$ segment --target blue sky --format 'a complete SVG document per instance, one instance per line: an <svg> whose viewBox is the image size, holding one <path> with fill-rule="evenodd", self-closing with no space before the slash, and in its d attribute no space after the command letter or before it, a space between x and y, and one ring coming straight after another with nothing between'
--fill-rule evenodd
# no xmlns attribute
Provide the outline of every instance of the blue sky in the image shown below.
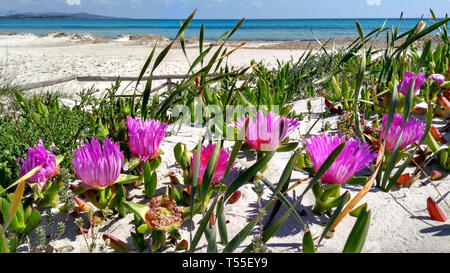
<svg viewBox="0 0 450 273"><path fill-rule="evenodd" d="M196 18L208 19L213 18L240 18L245 17L249 19L254 18L397 18L403 10L405 17L430 17L429 8L433 8L437 17L444 17L446 12L450 12L450 0L0 0L0 15L9 11L28 12L85 12L110 16L134 18L186 18L194 9L198 9Z"/></svg>

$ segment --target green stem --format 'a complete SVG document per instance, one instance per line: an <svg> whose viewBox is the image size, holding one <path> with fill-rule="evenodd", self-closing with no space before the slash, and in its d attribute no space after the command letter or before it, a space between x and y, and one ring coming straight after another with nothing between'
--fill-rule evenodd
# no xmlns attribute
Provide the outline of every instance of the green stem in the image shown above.
<svg viewBox="0 0 450 273"><path fill-rule="evenodd" d="M106 207L107 203L105 193L105 189L100 189L98 190L99 194L99 203L102 207Z"/></svg>

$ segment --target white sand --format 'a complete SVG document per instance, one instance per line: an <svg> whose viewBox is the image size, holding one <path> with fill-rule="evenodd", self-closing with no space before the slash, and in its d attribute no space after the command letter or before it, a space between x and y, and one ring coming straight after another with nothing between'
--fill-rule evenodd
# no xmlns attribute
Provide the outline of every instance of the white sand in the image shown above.
<svg viewBox="0 0 450 273"><path fill-rule="evenodd" d="M0 74L14 84L20 86L33 83L58 79L73 75L82 76L121 76L138 77L144 64L151 52L154 42L150 41L143 45L122 37L109 42L100 43L82 42L65 37L40 37L29 34L19 35L0 35ZM288 61L292 58L297 59L301 56L303 50L260 49L256 49L266 43L250 42L245 46L236 51L227 58L228 66L236 68L248 66L253 59L257 62L261 61L270 67L277 65L276 60ZM188 73L189 65L180 47L179 42L175 42L173 47L163 61L155 71L154 75L176 74L180 75ZM84 88L89 88L93 85L100 90L111 86L111 82L80 82L73 81L35 90L26 93L56 91L63 93L73 94ZM191 64L199 55L198 45L187 44L187 54ZM153 61L169 42L164 40L159 42ZM229 51L239 45L239 42L232 42L229 47ZM218 47L214 47L205 60L206 63ZM154 83L155 87L165 81L159 81ZM123 87L127 86L129 82L123 82ZM205 50L209 44L205 43Z"/></svg>
<svg viewBox="0 0 450 273"><path fill-rule="evenodd" d="M0 56L2 73L12 75L15 82L22 84L53 79L69 75L137 76L151 49L148 45L133 45L124 39L108 43L77 43L64 38L39 38L29 35L21 36L0 36ZM396 187L388 194L374 187L359 204L367 203L372 213L371 225L363 252L450 252L450 226L446 223L436 222L429 217L426 208L426 201L429 196L439 201L439 205L446 215L450 215L450 210L440 198L435 188L422 176L410 189ZM199 133L199 129L183 126L179 134L166 137L162 143L161 148L164 152L162 164L158 169L158 194L163 193L166 185L170 184L169 178L165 177L169 171L174 171L181 177L173 156L173 146L182 140L191 150L195 146ZM230 221L228 225L229 239L239 232L256 214L256 194L251 190L252 184L247 184L241 188L242 198L234 204L226 206L226 219ZM243 48L232 54L228 64L235 66L249 65L252 59L272 65L276 65L276 59L289 60L291 56L295 59L301 55L301 51ZM266 245L274 252L300 252L303 234L303 230L296 220L291 216L279 232ZM83 237L76 234L76 227L71 216L61 213L57 216L62 220L67 220L67 229L63 238L51 243L56 248L71 246L74 252L87 252ZM338 227L333 238L324 240L319 252L341 252L355 220L352 216L347 216ZM305 197L302 205L295 208L299 214L303 209L308 214L302 217L310 227L314 237L320 236L328 217L315 215L311 212L314 198L310 191ZM178 74L187 72L187 64L181 49L173 49L154 74ZM100 231L122 239L132 246L130 231L133 231L132 215L128 214L126 218L112 220ZM292 153L279 153L271 160L269 169L264 174L271 182L276 183ZM446 199L450 190L450 180L447 175L434 183ZM72 94L84 85L74 82L59 86L60 90ZM323 100L318 99L313 101L313 112L318 113L324 110ZM301 184L295 191L289 193L288 199L291 203L303 190L306 186ZM306 101L299 101L293 106L297 113L306 112ZM361 187L355 186L344 186L342 192L349 190L353 198ZM135 196L134 202L142 202L143 190L137 189L132 192ZM304 133L315 121L301 121L301 132ZM306 176L302 172L293 171L291 183ZM199 53L197 48L189 48L187 53L191 61ZM186 222L181 232L184 239L190 240ZM426 170L429 175L432 170L440 170L439 166L433 162ZM256 160L239 156L240 160L249 165ZM199 245L199 251L206 252L204 236ZM267 203L271 191L266 190L263 204ZM321 120L312 131L317 133L323 124ZM95 85L101 89L110 85L109 82ZM195 216L193 225L197 227L200 216ZM32 245L36 247L35 234L31 234ZM336 116L325 120L335 124ZM249 238L242 244L243 248L251 242ZM298 138L299 132L294 132L291 136ZM27 252L27 247L23 246L19 250ZM104 241L100 238L97 242L101 246ZM40 224L45 227L45 216ZM414 169L408 167L407 172L412 173ZM105 251L113 251L107 247ZM226 143L228 147L232 144Z"/></svg>

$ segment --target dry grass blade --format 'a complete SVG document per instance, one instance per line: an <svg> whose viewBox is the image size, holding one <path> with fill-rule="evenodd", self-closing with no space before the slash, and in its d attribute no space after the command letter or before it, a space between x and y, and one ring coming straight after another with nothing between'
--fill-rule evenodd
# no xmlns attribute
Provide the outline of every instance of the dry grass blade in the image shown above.
<svg viewBox="0 0 450 273"><path fill-rule="evenodd" d="M339 215L333 225L331 226L330 231L334 231L337 226L348 213L350 213L364 196L368 193L372 186L375 181L378 172L381 166L382 160L384 156L384 150L383 146L378 140L374 139L367 135L365 136L370 139L372 141L377 141L380 148L379 147L378 155L376 161L376 167L375 171L370 178L363 188L361 190L350 202L343 210Z"/></svg>
<svg viewBox="0 0 450 273"><path fill-rule="evenodd" d="M20 204L21 204L21 200L23 196L25 186L25 182L23 180L18 186L16 190L15 191L13 199L10 206L10 210L8 214L8 217L4 225L4 228L2 228L6 231L9 225L14 218L18 209Z"/></svg>

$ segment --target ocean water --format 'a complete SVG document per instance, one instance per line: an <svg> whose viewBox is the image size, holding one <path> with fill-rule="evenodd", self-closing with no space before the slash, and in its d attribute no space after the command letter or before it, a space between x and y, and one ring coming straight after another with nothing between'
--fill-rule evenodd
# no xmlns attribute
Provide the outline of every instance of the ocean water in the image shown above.
<svg viewBox="0 0 450 273"><path fill-rule="evenodd" d="M301 40L313 40L317 38L323 40L331 38L358 37L355 20L359 20L365 34L382 25L386 19L247 19L230 40L263 40L278 41ZM180 26L179 20L163 19L139 19L89 20L44 19L0 19L0 32L43 34L53 32L92 33L92 35L114 37L121 34L151 34L165 36L173 40ZM217 40L226 30L231 31L239 20L202 20L193 20L185 33L186 38L194 36L198 37L202 23L205 23L205 40ZM396 26L400 23L400 34L414 27L421 19L412 19L387 19L386 27ZM430 25L434 22L429 19L423 19ZM378 38L384 38L384 35Z"/></svg>

